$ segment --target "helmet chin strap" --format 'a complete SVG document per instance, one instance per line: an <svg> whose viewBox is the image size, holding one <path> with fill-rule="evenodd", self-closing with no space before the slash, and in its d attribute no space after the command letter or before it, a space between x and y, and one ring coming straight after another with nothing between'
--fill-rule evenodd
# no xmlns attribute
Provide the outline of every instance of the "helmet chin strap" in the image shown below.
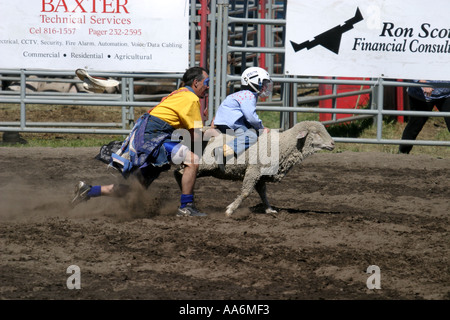
<svg viewBox="0 0 450 320"><path fill-rule="evenodd" d="M260 91L254 87L254 85L250 82L248 82L251 87L256 91L256 93L260 94Z"/></svg>

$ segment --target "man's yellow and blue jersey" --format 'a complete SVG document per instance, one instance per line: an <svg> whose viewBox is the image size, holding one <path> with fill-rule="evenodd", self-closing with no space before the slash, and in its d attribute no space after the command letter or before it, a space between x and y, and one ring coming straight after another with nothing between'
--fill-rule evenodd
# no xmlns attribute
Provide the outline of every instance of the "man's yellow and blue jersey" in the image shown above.
<svg viewBox="0 0 450 320"><path fill-rule="evenodd" d="M179 89L173 92L162 100L159 104L149 111L150 114L166 122L175 129L182 129L180 128L188 129L201 128L203 127L200 106L199 97L194 93L190 87L186 86Z"/></svg>

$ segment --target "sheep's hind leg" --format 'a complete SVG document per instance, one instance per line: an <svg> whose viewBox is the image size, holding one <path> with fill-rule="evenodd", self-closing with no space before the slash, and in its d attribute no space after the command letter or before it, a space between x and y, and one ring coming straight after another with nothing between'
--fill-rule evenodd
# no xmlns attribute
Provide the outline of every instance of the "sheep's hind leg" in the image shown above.
<svg viewBox="0 0 450 320"><path fill-rule="evenodd" d="M269 214L273 214L278 212L271 207L267 198L266 190L266 186L265 182L261 181L258 181L258 183L256 183L255 188L259 195L265 207L265 213Z"/></svg>

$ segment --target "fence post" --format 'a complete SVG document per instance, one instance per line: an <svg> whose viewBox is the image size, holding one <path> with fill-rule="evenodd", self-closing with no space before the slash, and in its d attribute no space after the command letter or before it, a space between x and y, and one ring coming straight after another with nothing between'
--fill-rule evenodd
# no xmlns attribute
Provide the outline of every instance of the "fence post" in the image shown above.
<svg viewBox="0 0 450 320"><path fill-rule="evenodd" d="M338 84L333 83L332 86L332 92L333 96L336 96L337 92L337 88ZM337 108L337 98L335 97L333 97L332 102L332 108L335 109ZM332 120L335 121L336 121L337 117L337 115L338 114L334 113L332 115ZM334 80L337 78L335 77L331 78Z"/></svg>
<svg viewBox="0 0 450 320"><path fill-rule="evenodd" d="M379 77L378 82L378 91L377 96L378 94L377 104L377 108L378 112L377 117L377 139L379 142L382 138L382 134L383 116L383 103L384 105L383 98L384 93L383 86L383 79Z"/></svg>
<svg viewBox="0 0 450 320"><path fill-rule="evenodd" d="M134 78L130 77L128 80L128 96L127 101L132 102L134 101ZM133 128L135 123L134 112L134 108L133 106L129 106L128 111L128 123L129 129L132 129Z"/></svg>
<svg viewBox="0 0 450 320"><path fill-rule="evenodd" d="M222 53L222 63L221 67L222 79L220 83L221 87L221 93L219 97L219 101L223 101L227 95L227 77L228 55L228 50L224 49L228 47L228 24L229 4L229 0L223 0L223 21L222 47L223 52Z"/></svg>
<svg viewBox="0 0 450 320"><path fill-rule="evenodd" d="M189 65L192 66L196 65L195 64L196 50L196 28L195 24L197 16L196 15L196 0L191 0L190 15L190 41L190 61Z"/></svg>
<svg viewBox="0 0 450 320"><path fill-rule="evenodd" d="M124 102L128 101L127 100L127 94L128 88L127 90L128 84L128 78L124 77L122 78L121 95L121 100ZM125 103L124 104L122 107L122 129L127 129L127 117L128 119L127 112L127 107Z"/></svg>
<svg viewBox="0 0 450 320"><path fill-rule="evenodd" d="M214 95L216 76L215 63L216 65L215 49L214 51L215 46L216 30L216 0L211 0L210 5L210 19L209 17L210 25L210 30L208 42L209 42L209 53L210 57L209 66L209 75L211 80L210 83L208 98L208 118L205 123L206 125L210 125L213 119L215 113L214 102L215 102Z"/></svg>
<svg viewBox="0 0 450 320"><path fill-rule="evenodd" d="M20 73L20 86L21 90L20 95L20 127L22 130L25 129L26 125L26 105L24 101L24 100L26 96L26 81L25 70L21 68Z"/></svg>
<svg viewBox="0 0 450 320"><path fill-rule="evenodd" d="M220 105L220 89L222 81L222 40L224 24L224 16L223 9L224 11L225 0L218 0L217 31L217 43L216 47L217 47L216 63L215 96L214 94L215 102L215 109ZM213 39L210 40L213 41Z"/></svg>

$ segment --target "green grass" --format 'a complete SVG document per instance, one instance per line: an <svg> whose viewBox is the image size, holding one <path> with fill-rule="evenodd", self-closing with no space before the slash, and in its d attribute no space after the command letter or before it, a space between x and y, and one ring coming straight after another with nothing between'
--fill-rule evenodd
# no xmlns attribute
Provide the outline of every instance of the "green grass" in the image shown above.
<svg viewBox="0 0 450 320"><path fill-rule="evenodd" d="M42 134L25 133L19 135L26 140L27 144L13 143L7 143L3 142L0 147L2 146L5 147L9 146L26 148L31 147L49 147L53 148L64 147L99 147L110 142L114 140L124 140L124 136L115 136L113 135L109 136L101 135L103 136L89 135L84 136L82 135L78 135L68 134L63 136L56 134L45 134L45 138Z"/></svg>
<svg viewBox="0 0 450 320"><path fill-rule="evenodd" d="M376 125L373 124L373 119L366 119L328 126L327 129L332 137L350 137L366 139L376 139L377 133ZM450 141L450 133L447 128L444 119L439 117L431 117L427 122L416 140L445 141ZM376 144L354 143L337 143L336 148L333 152L342 152L346 151L361 152L381 152L394 154L398 153L398 145L392 144ZM386 117L383 122L382 126L382 139L400 139L407 122L401 123L394 120L390 117ZM421 146L415 145L410 154L424 154L440 158L450 158L450 148L445 146ZM265 126L271 128L280 128L280 113L264 111L258 113ZM308 120L319 121L320 117L318 113L297 113L297 121L310 121Z"/></svg>
<svg viewBox="0 0 450 320"><path fill-rule="evenodd" d="M68 138L61 139L61 138L52 139L48 139L36 138L31 137L27 139L27 144L19 145L14 146L31 147L50 147L54 148L63 147L94 147L101 146L110 142L114 140L123 140L123 136L112 136L108 138L104 137L90 137L85 139L81 138L76 138L72 139Z"/></svg>
<svg viewBox="0 0 450 320"><path fill-rule="evenodd" d="M23 133L19 135L26 140L28 144L8 144L4 143L0 146L29 147L50 147L54 148L63 147L100 147L103 145L115 140L123 140L126 136L117 135L73 134L27 133ZM376 126L372 124L372 119L367 120L359 120L344 124L330 126L326 127L333 137L352 137L372 139L376 139ZM420 134L417 140L446 141L450 141L450 134L443 119L439 117L433 117L428 120L424 128ZM332 152L342 152L346 151L363 152L375 152L398 153L398 145L385 144L387 145L355 143L337 143L336 149ZM383 121L383 139L400 139L406 123L400 123L388 118ZM443 146L414 146L411 154L425 154L436 157L445 158L450 158L450 148ZM258 114L266 127L273 128L280 128L280 112L258 111ZM298 113L297 114L297 122L309 120L318 121L320 117L318 113Z"/></svg>
<svg viewBox="0 0 450 320"><path fill-rule="evenodd" d="M417 139L418 140L441 141L450 141L450 134L444 122L443 118L430 118L422 130ZM360 152L369 152L374 151L394 154L398 153L398 145L392 144L367 144L345 143L340 143L336 150ZM450 159L450 148L446 146L425 146L415 145L410 154L423 154L441 158L446 158ZM401 136L406 123L388 122L383 122L382 139L401 139ZM360 133L359 138L374 139L376 138L376 125L371 125Z"/></svg>

